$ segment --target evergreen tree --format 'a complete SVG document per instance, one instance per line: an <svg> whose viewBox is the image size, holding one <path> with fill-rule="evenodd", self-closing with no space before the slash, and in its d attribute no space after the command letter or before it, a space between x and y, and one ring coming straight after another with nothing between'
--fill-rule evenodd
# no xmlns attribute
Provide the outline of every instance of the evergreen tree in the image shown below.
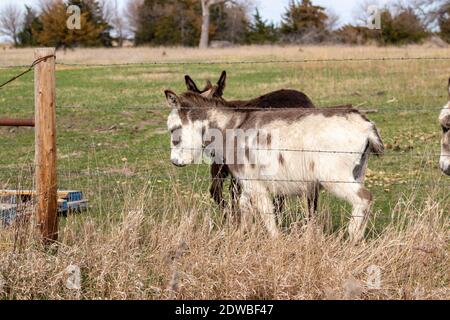
<svg viewBox="0 0 450 320"><path fill-rule="evenodd" d="M98 0L68 0L68 6L75 5L81 8L81 12L85 14L86 23L88 27L91 27L90 31L94 34L96 33L99 34L97 41L91 45L95 46L99 43L103 46L108 47L112 47L112 38L110 34L112 29L112 28L105 20L103 16L103 8Z"/></svg>
<svg viewBox="0 0 450 320"><path fill-rule="evenodd" d="M199 36L199 28L195 26L201 24L201 9L197 0L145 0L140 9L140 13L138 19L138 24L135 36L135 40L136 44L170 45L182 45L191 46L195 45Z"/></svg>
<svg viewBox="0 0 450 320"><path fill-rule="evenodd" d="M34 10L29 6L25 6L26 11L25 14L23 30L18 34L19 42L20 46L26 47L38 45L37 40L33 35L33 29L37 31L42 31L42 24L39 18Z"/></svg>
<svg viewBox="0 0 450 320"><path fill-rule="evenodd" d="M421 20L413 10L412 8L405 8L396 14L392 14L388 9L383 10L381 16L381 35L383 44L392 44L397 45L413 43L419 43L428 36L425 26Z"/></svg>
<svg viewBox="0 0 450 320"><path fill-rule="evenodd" d="M200 1L196 0L145 0L139 9L139 16L137 20L137 29L135 33L135 41L137 45L147 44L156 45L172 45L197 46L200 38L202 19L202 10ZM248 25L244 9L236 5L230 6L220 3L211 8L210 17L211 17L209 38L216 40L225 40L233 42L241 43L245 41Z"/></svg>
<svg viewBox="0 0 450 320"><path fill-rule="evenodd" d="M287 35L296 35L301 36L311 31L320 32L326 31L328 15L325 12L325 8L318 6L312 4L311 0L304 0L300 3L294 0L291 0L286 12L282 17L281 32Z"/></svg>
<svg viewBox="0 0 450 320"><path fill-rule="evenodd" d="M248 31L249 31L249 22L245 11L243 7L236 5L225 5L224 3L220 3L211 8L210 39L214 40L227 41L234 43L245 43Z"/></svg>
<svg viewBox="0 0 450 320"><path fill-rule="evenodd" d="M109 34L110 27L103 19L101 13L101 8L97 1L93 0L71 0L66 4L61 0L57 0L43 8L42 12L39 18L42 24L41 28L33 27L32 30L33 37L35 37L39 45L50 46L67 48L77 46L111 46L111 38ZM67 9L68 5L78 5L81 9L81 30L71 30L67 28Z"/></svg>
<svg viewBox="0 0 450 320"><path fill-rule="evenodd" d="M247 39L249 43L254 43L258 44L271 43L277 41L277 29L273 23L267 23L262 17L258 9L257 8L253 16L253 22L250 24Z"/></svg>
<svg viewBox="0 0 450 320"><path fill-rule="evenodd" d="M352 44L365 44L369 42L376 42L382 45L400 45L412 43L419 43L429 35L423 22L412 8L402 8L393 13L389 8L384 8L381 12L381 30L371 30L362 26L347 25L338 30L336 33L340 40L345 43Z"/></svg>

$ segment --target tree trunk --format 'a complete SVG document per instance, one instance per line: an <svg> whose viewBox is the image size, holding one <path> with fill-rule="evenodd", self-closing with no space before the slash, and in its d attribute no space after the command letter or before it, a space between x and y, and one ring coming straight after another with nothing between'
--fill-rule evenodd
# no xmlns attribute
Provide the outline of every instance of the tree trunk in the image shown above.
<svg viewBox="0 0 450 320"><path fill-rule="evenodd" d="M202 21L201 34L199 47L200 49L204 49L208 48L209 40L209 35L210 15L210 5L208 0L201 0L202 8Z"/></svg>

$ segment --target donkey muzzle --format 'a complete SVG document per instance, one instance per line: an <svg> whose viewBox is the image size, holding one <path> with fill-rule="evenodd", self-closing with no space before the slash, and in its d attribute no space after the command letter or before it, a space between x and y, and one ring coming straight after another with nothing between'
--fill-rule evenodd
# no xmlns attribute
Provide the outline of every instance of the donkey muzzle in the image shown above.
<svg viewBox="0 0 450 320"><path fill-rule="evenodd" d="M450 162L444 163L446 162L441 161L440 166L443 173L450 176Z"/></svg>
<svg viewBox="0 0 450 320"><path fill-rule="evenodd" d="M171 159L172 164L178 167L184 167L187 166L183 163L179 162L179 160L177 159Z"/></svg>

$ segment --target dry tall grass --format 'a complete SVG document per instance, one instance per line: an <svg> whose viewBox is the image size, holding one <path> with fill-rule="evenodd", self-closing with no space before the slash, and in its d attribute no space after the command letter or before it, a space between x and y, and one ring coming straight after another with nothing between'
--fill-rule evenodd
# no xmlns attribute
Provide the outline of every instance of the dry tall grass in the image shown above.
<svg viewBox="0 0 450 320"><path fill-rule="evenodd" d="M350 57L356 58L415 57L447 57L450 53L450 47L436 47L428 45L415 45L399 47L353 46L310 46L246 46L230 48L201 50L196 48L166 47L155 47L120 48L104 49L99 48L89 49L76 49L57 52L57 58L59 62L89 64L109 64L153 62L194 61L234 61L267 60L273 59L280 60L323 59L341 59ZM0 66L30 64L34 57L34 49L9 49L0 51Z"/></svg>
<svg viewBox="0 0 450 320"><path fill-rule="evenodd" d="M61 230L60 241L50 250L44 250L29 225L15 226L0 231L0 274L3 279L3 288L0 292L1 299L207 299L450 299L449 283L448 240L449 221L439 204L430 199L421 209L415 208L407 201L400 202L393 215L399 218L392 222L379 235L373 234L362 244L355 246L346 241L344 232L325 233L320 222L304 224L297 220L281 238L275 240L269 239L260 225L248 234L241 234L231 225L210 214L210 205L201 201L189 202L180 199L174 203L167 202L161 207L161 196L149 191L141 194L139 198L129 196L118 221L113 211L102 219L71 216ZM72 265L81 267L81 290L66 288L68 276L67 268ZM380 288L373 287L373 268L380 268Z"/></svg>

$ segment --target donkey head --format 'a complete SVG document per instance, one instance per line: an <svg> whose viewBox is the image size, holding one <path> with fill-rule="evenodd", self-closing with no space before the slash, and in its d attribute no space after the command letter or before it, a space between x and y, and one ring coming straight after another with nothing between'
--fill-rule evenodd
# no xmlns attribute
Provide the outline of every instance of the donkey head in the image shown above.
<svg viewBox="0 0 450 320"><path fill-rule="evenodd" d="M208 99L203 97L197 93L188 92L178 96L170 90L166 90L165 93L168 104L172 111L169 116L167 123L168 129L171 135L171 160L173 164L180 167L190 164L199 163L202 161L203 151L205 148L204 138L207 125L207 111L208 107L207 103Z"/></svg>
<svg viewBox="0 0 450 320"><path fill-rule="evenodd" d="M439 118L441 126L443 130L443 135L441 143L441 150L440 165L441 169L445 174L450 175L450 78L449 81L448 89L449 97L449 101L446 106L444 106Z"/></svg>

